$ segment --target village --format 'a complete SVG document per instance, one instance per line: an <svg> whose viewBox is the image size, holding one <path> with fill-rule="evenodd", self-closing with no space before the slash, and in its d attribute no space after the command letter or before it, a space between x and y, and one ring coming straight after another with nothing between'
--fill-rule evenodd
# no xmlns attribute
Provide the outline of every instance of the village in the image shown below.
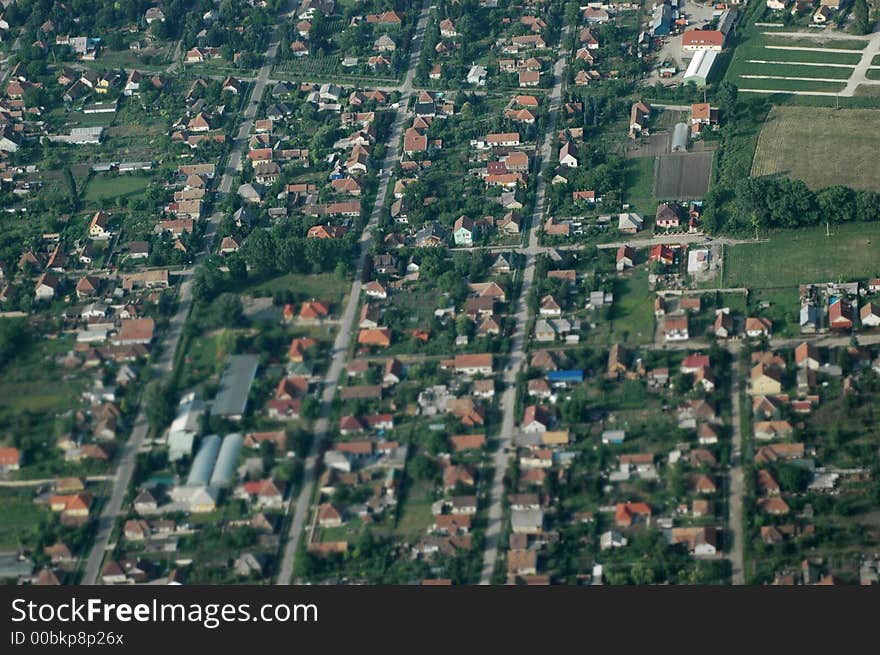
<svg viewBox="0 0 880 655"><path fill-rule="evenodd" d="M135 20L121 11L77 23L53 10L35 23L9 7L0 16L3 92L0 102L0 173L4 231L0 252L0 510L0 579L24 584L872 584L880 576L876 404L880 399L880 292L876 179L860 177L849 187L835 160L821 171L800 162L770 134L777 124L796 140L800 94L835 105L834 92L769 68L756 75L760 48L784 66L822 68L843 49L855 58L841 85L870 88L876 39L837 3L623 3L346 1L236 2L180 16L166 3L154 3ZM872 112L867 97L840 112Z"/></svg>

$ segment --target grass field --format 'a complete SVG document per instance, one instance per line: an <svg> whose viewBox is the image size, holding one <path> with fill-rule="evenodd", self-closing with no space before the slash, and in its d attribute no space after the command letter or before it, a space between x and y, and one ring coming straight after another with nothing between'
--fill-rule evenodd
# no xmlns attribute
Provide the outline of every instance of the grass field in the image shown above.
<svg viewBox="0 0 880 655"><path fill-rule="evenodd" d="M83 197L86 202L99 202L103 200L129 196L143 192L152 180L150 175L137 174L115 175L95 175L89 181L84 193Z"/></svg>
<svg viewBox="0 0 880 655"><path fill-rule="evenodd" d="M866 78L872 80L880 80L880 69L869 69L866 73Z"/></svg>
<svg viewBox="0 0 880 655"><path fill-rule="evenodd" d="M747 89L766 90L773 93L777 92L781 93L803 91L816 91L830 93L838 93L845 88L845 81L839 82L841 83L810 80L761 79L739 77L736 83L739 89Z"/></svg>
<svg viewBox="0 0 880 655"><path fill-rule="evenodd" d="M655 157L642 157L625 160L625 189L623 201L631 205L632 210L647 213L656 208L656 199L653 193Z"/></svg>
<svg viewBox="0 0 880 655"><path fill-rule="evenodd" d="M859 39L831 40L822 38L821 33L815 38L788 36L777 34L764 34L761 28L744 26L740 33L741 42L737 47L727 71L727 79L743 89L765 89L779 91L814 91L835 92L842 89L844 85L815 79L840 79L845 82L853 71L849 66L854 66L860 61L862 49L867 45L866 41ZM808 78L804 80L758 79L743 77L745 75L768 75L781 78L785 77ZM821 49L851 50L854 52L831 52ZM835 66L810 66L802 64L835 64ZM784 49L790 47L804 48L797 50Z"/></svg>
<svg viewBox="0 0 880 655"><path fill-rule="evenodd" d="M0 514L4 518L0 522L0 550L17 549L23 542L27 542L30 533L38 526L41 519L48 514L47 506L37 506L32 501L33 489L13 489L5 488L0 491Z"/></svg>
<svg viewBox="0 0 880 655"><path fill-rule="evenodd" d="M794 287L799 284L875 277L880 271L880 225L868 223L833 226L831 237L825 236L825 226L778 232L770 235L768 242L735 245L726 249L725 285L756 288Z"/></svg>
<svg viewBox="0 0 880 655"><path fill-rule="evenodd" d="M351 284L349 279L342 279L334 274L305 275L301 274L287 274L255 285L241 291L244 293L249 293L254 296L265 295L270 295L277 291L291 290L299 297L320 299L325 301L339 302L349 289Z"/></svg>
<svg viewBox="0 0 880 655"><path fill-rule="evenodd" d="M872 110L853 109L835 110L828 108L806 108L775 106L771 110L760 134L751 172L753 176L781 174L804 181L809 187L815 189L841 184L859 189L880 190L880 178L876 170L876 154L880 145L880 113ZM815 125L822 125L822 130L816 130Z"/></svg>
<svg viewBox="0 0 880 655"><path fill-rule="evenodd" d="M640 266L631 273L630 277L616 281L614 290L615 302L612 307L612 331L616 342L631 344L641 344L650 343L653 339L654 333L653 296L648 287L648 271L646 266Z"/></svg>
<svg viewBox="0 0 880 655"><path fill-rule="evenodd" d="M409 487L395 531L398 535L413 539L424 533L430 526L432 522L431 506L433 502L432 484L422 481L416 481Z"/></svg>

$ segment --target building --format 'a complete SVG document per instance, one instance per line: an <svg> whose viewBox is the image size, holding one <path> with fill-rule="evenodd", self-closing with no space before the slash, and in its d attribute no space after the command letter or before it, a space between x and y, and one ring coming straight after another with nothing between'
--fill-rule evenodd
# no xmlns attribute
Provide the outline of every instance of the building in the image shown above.
<svg viewBox="0 0 880 655"><path fill-rule="evenodd" d="M713 50L699 50L691 60L685 72L683 80L686 83L692 82L699 87L706 86L717 56L717 52Z"/></svg>
<svg viewBox="0 0 880 655"><path fill-rule="evenodd" d="M723 49L726 39L725 35L720 30L687 30L682 36L682 51L683 53L707 50L719 52Z"/></svg>
<svg viewBox="0 0 880 655"><path fill-rule="evenodd" d="M256 355L232 355L227 358L227 364L221 379L219 389L211 408L212 415L220 416L232 420L241 420L245 412L249 393L255 377L260 358Z"/></svg>

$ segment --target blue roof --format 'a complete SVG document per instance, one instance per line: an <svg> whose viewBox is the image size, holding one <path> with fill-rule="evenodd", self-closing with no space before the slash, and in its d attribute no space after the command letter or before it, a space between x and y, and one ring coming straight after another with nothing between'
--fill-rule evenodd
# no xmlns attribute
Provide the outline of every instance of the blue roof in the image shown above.
<svg viewBox="0 0 880 655"><path fill-rule="evenodd" d="M584 378L584 374L583 370L571 369L573 370L561 370L551 371L547 373L547 378L549 381L562 382L582 382Z"/></svg>

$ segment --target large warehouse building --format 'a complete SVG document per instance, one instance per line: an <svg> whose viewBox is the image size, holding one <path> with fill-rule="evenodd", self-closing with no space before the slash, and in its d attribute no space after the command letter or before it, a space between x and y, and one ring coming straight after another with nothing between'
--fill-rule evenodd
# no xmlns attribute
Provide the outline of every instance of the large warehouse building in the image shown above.
<svg viewBox="0 0 880 655"><path fill-rule="evenodd" d="M706 86L709 77L717 56L717 52L710 50L703 50L696 53L688 66L684 76L684 83L693 82L699 86Z"/></svg>

